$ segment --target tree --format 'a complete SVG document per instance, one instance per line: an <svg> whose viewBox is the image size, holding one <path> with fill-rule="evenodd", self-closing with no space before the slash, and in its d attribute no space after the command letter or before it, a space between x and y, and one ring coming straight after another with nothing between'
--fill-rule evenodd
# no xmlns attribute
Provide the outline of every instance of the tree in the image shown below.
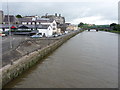
<svg viewBox="0 0 120 90"><path fill-rule="evenodd" d="M18 14L18 15L15 16L18 18L22 18L22 16Z"/></svg>
<svg viewBox="0 0 120 90"><path fill-rule="evenodd" d="M117 24L115 27L116 30L119 31L120 31L120 24Z"/></svg>
<svg viewBox="0 0 120 90"><path fill-rule="evenodd" d="M80 27L84 25L84 23L80 22L78 25L78 27Z"/></svg>
<svg viewBox="0 0 120 90"><path fill-rule="evenodd" d="M111 25L110 23L110 27L118 25L116 23L112 23Z"/></svg>
<svg viewBox="0 0 120 90"><path fill-rule="evenodd" d="M110 23L110 27L114 30L117 30L116 27L117 24L116 23L112 23L111 25Z"/></svg>

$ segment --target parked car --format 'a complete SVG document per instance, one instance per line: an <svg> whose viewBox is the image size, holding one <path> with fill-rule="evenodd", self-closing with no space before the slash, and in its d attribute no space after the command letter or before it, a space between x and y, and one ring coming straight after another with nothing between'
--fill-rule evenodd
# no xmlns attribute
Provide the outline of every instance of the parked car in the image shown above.
<svg viewBox="0 0 120 90"><path fill-rule="evenodd" d="M69 31L65 31L65 34L69 33L67 32Z"/></svg>
<svg viewBox="0 0 120 90"><path fill-rule="evenodd" d="M31 38L42 38L43 37L41 33L37 33L37 34L31 36Z"/></svg>
<svg viewBox="0 0 120 90"><path fill-rule="evenodd" d="M30 37L32 38L42 38L42 35L34 35L32 36Z"/></svg>
<svg viewBox="0 0 120 90"><path fill-rule="evenodd" d="M53 37L58 37L58 34L54 34Z"/></svg>
<svg viewBox="0 0 120 90"><path fill-rule="evenodd" d="M3 37L7 35L0 33L0 37L1 36Z"/></svg>
<svg viewBox="0 0 120 90"><path fill-rule="evenodd" d="M58 33L58 36L62 36L61 32L59 35Z"/></svg>
<svg viewBox="0 0 120 90"><path fill-rule="evenodd" d="M7 36L7 34L6 34L1 31L0 32L0 36L5 37L3 36Z"/></svg>

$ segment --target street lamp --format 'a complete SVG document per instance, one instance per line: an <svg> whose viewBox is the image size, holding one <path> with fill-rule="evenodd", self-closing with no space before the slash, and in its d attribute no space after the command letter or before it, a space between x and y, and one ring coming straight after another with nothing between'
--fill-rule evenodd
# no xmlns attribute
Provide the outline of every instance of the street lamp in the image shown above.
<svg viewBox="0 0 120 90"><path fill-rule="evenodd" d="M10 27L10 22L9 9L8 4L8 0L7 1L7 7L8 17L8 21L9 29L9 33L10 39L9 37L10 41L10 48L12 49L13 48L12 45L12 39ZM14 61L10 60L11 65L14 63L12 62Z"/></svg>
<svg viewBox="0 0 120 90"><path fill-rule="evenodd" d="M10 47L12 50L12 39L11 41L12 37L11 35L13 34L11 34L10 23L10 17L9 12L8 1L7 2L7 6L8 18L8 23L9 29L9 33L10 39L9 37L10 41Z"/></svg>

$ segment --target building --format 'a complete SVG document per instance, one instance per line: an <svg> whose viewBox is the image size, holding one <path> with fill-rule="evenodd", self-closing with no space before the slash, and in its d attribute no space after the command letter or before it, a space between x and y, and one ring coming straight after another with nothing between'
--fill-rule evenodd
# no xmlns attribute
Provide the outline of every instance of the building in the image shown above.
<svg viewBox="0 0 120 90"><path fill-rule="evenodd" d="M41 18L39 16L35 15L33 16L25 16L22 18Z"/></svg>
<svg viewBox="0 0 120 90"><path fill-rule="evenodd" d="M53 34L58 33L57 24L55 20L52 20L44 18L39 18L41 19L36 20L36 23L40 23L40 25L38 25L37 29L39 32L39 34L40 32L42 36L51 37Z"/></svg>
<svg viewBox="0 0 120 90"><path fill-rule="evenodd" d="M51 37L53 34L53 30L51 26L49 25L42 25L38 27L38 33L42 35L44 37Z"/></svg>
<svg viewBox="0 0 120 90"><path fill-rule="evenodd" d="M43 18L35 19L35 20L32 18L19 18L18 21L19 19L19 24L22 25L29 27L26 29L37 30L41 33L43 34L41 35L45 34L45 36L50 36L51 34L52 31L52 34L57 33L58 32L57 25L56 21L55 20L51 20L47 18ZM48 29L53 30L48 32L46 31L48 30L50 30ZM23 29L19 27L18 30L21 29ZM50 33L50 34L46 34L49 33Z"/></svg>
<svg viewBox="0 0 120 90"><path fill-rule="evenodd" d="M40 33L42 36L49 37L51 36L55 33L57 33L57 24L55 20L51 20L46 18L42 18L36 19L35 20L32 18L21 18L17 19L19 20L19 25L18 30L37 30L39 34Z"/></svg>
<svg viewBox="0 0 120 90"><path fill-rule="evenodd" d="M26 25L31 25L35 24L32 20L32 18L18 18L19 24Z"/></svg>
<svg viewBox="0 0 120 90"><path fill-rule="evenodd" d="M45 14L47 15L40 17L43 18L49 18L51 20L55 20L57 24L57 28L61 30L61 31L65 31L66 30L65 19L65 18L61 16L61 14L58 15L56 12L55 15L51 15Z"/></svg>
<svg viewBox="0 0 120 90"><path fill-rule="evenodd" d="M66 30L69 31L73 31L78 30L78 26L76 25L71 25L71 24L67 26Z"/></svg>
<svg viewBox="0 0 120 90"><path fill-rule="evenodd" d="M40 18L42 19L38 19L37 22L38 22L42 25L48 25L52 28L53 32L53 34L56 33L58 33L57 24L55 20L45 19L47 18Z"/></svg>
<svg viewBox="0 0 120 90"><path fill-rule="evenodd" d="M57 13L54 14L56 15L51 15L45 14L47 15L40 17L43 18L49 18L51 20L55 20L57 24L64 24L65 22L65 18L60 15L62 14L57 15Z"/></svg>
<svg viewBox="0 0 120 90"><path fill-rule="evenodd" d="M2 10L0 10L0 24L4 23L3 22L3 18L4 14Z"/></svg>
<svg viewBox="0 0 120 90"><path fill-rule="evenodd" d="M8 17L8 15L4 15L3 22L3 24L9 24L10 21L10 24L18 24L19 22L17 18L13 15L9 15Z"/></svg>
<svg viewBox="0 0 120 90"><path fill-rule="evenodd" d="M14 28L12 27L17 28L17 26L15 25L9 24L11 25L7 24L3 24L1 25L0 26L0 31L9 31L9 26L11 30L12 29Z"/></svg>

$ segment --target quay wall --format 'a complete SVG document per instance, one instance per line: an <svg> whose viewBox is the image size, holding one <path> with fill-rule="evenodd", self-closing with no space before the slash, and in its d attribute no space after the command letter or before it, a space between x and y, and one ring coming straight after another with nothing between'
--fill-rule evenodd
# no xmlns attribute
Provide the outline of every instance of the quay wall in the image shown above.
<svg viewBox="0 0 120 90"><path fill-rule="evenodd" d="M50 53L54 51L55 50L65 42L74 36L83 31L77 31L75 32L69 33L69 34L64 36L64 37L59 38L58 40L51 44L46 46L47 47L45 47L41 49L39 49L31 53L29 53L29 54L22 57L14 62L10 65L7 65L5 66L1 69L0 69L2 72L1 79L2 77L2 82L0 82L0 85L2 85L2 87L12 80L19 76L20 75L34 65L38 63L37 62L41 60Z"/></svg>

